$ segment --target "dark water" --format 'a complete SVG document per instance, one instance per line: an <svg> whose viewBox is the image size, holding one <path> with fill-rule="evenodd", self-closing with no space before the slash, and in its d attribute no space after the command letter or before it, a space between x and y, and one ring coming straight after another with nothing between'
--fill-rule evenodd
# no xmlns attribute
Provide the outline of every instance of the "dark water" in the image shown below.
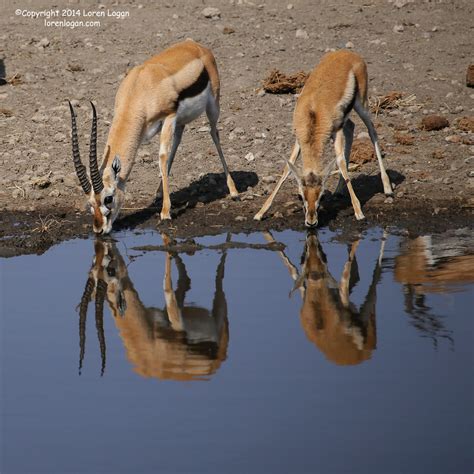
<svg viewBox="0 0 474 474"><path fill-rule="evenodd" d="M24 256L1 261L1 473L140 473L163 472L269 473L344 472L462 473L473 472L473 350L474 262L472 236L463 231L411 240L375 229L349 242L325 230L314 237L290 231L268 235L223 235L195 240L206 247L192 254L137 250L137 246L163 244L160 234L118 234L116 242L69 241L40 256ZM258 244L255 248L238 248L225 241Z"/></svg>

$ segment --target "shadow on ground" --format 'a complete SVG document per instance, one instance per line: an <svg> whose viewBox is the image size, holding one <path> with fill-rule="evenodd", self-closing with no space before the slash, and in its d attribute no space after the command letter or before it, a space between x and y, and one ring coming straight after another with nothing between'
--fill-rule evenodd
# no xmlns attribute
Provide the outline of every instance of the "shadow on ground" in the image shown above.
<svg viewBox="0 0 474 474"><path fill-rule="evenodd" d="M321 201L321 211L319 217L319 226L325 226L338 217L338 213L352 212L352 204L346 187L342 194L332 194L326 191ZM378 194L383 194L383 186L380 174L372 175L362 174L351 180L355 192L363 208L364 204ZM393 170L386 170L392 184L398 186L405 180L405 176L398 172Z"/></svg>
<svg viewBox="0 0 474 474"><path fill-rule="evenodd" d="M199 203L209 203L227 197L229 194L224 173L207 173L203 177L186 187L170 194L172 219L184 213L188 209L192 209ZM152 203L146 208L120 218L114 223L114 229L118 230L126 228L132 228L144 223L161 212L162 200L161 196L157 195ZM231 173L239 193L246 191L250 187L254 187L258 182L258 177L255 172L239 171L235 171Z"/></svg>

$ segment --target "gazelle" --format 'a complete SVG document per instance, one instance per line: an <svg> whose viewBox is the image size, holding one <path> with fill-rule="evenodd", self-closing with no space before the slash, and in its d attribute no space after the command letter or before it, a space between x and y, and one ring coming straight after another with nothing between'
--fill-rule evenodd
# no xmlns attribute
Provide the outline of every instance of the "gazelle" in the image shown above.
<svg viewBox="0 0 474 474"><path fill-rule="evenodd" d="M354 365L369 359L376 346L376 289L381 277L386 234L384 233L378 258L373 272L372 279L363 304L358 308L350 300L350 292L359 279L356 251L359 244L359 239L350 245L347 258L339 283L329 272L327 259L315 234L307 234L301 271L300 272L282 252L280 256L295 282L293 290L299 289L303 301L300 312L300 322L308 340L315 344L328 360L339 365ZM266 232L265 237L268 241L273 241L271 234Z"/></svg>
<svg viewBox="0 0 474 474"><path fill-rule="evenodd" d="M95 108L92 103L93 116L90 146L90 181L80 159L75 111L69 102L72 125L72 146L74 166L83 190L89 197L88 203L93 216L93 231L99 234L110 232L114 221L118 215L123 202L125 185L133 166L138 147L161 131L159 157L159 163L162 180L163 196L161 219L170 219L169 173L186 124L196 119L205 111L210 125L210 133L223 166L231 196L236 199L238 194L221 149L217 123L220 111L219 106L220 82L215 58L210 50L190 39L171 47L131 70L120 84L115 100L114 117L106 144L100 169L97 162L96 142L97 138L97 117Z"/></svg>
<svg viewBox="0 0 474 474"><path fill-rule="evenodd" d="M348 117L352 109L356 111L366 126L375 149L385 194L391 196L392 190L389 178L384 167L376 133L367 108L367 94L368 80L366 64L360 56L346 49L326 54L309 76L297 101L294 113L293 125L296 135L296 140L290 158L285 166L283 173L274 190L254 218L260 220L271 205L278 191L291 171L296 179L304 207L306 227L315 227L318 223L318 211L319 203L325 187L326 180L333 165L333 161L324 162L323 153L325 145L329 138L333 138L336 155L336 162L341 175L336 191L341 193L344 182L347 184L356 219L364 219L359 200L355 194L348 173L348 166L354 131L354 124ZM296 169L295 162L301 152L303 163L302 174Z"/></svg>
<svg viewBox="0 0 474 474"><path fill-rule="evenodd" d="M161 379L188 380L205 379L215 373L226 358L229 339L227 312L227 305L223 287L226 253L224 249L216 272L214 297L211 310L193 305L185 305L185 296L190 287L190 281L184 263L177 254L166 253L163 286L165 305L163 309L145 306L142 301L130 278L127 266L115 243L98 239L95 243L95 257L79 307L79 324L80 356L79 369L81 373L85 350L86 321L88 305L91 299L95 300L96 325L102 361L101 374L105 372L106 358L106 346L103 319L103 310L105 299L109 304L115 325L119 331L129 360L138 374L144 377L156 377ZM173 290L171 268L174 258L178 272L177 290ZM167 236L163 235L164 243L168 242Z"/></svg>

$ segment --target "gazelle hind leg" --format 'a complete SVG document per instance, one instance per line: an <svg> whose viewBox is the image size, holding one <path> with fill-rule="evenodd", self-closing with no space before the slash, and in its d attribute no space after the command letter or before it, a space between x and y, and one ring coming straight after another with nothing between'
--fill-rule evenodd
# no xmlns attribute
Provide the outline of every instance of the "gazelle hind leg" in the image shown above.
<svg viewBox="0 0 474 474"><path fill-rule="evenodd" d="M219 133L217 129L217 122L219 115L219 109L217 104L213 96L209 101L206 109L206 113L209 120L211 131L210 129L210 133L216 148L223 167L226 178L227 185L229 189L232 198L238 198L238 193L234 182L229 171L220 143Z"/></svg>
<svg viewBox="0 0 474 474"><path fill-rule="evenodd" d="M347 119L344 124L343 129L344 137L345 141L344 154L345 159L347 168L349 167L350 156L353 140L354 131L355 127L353 122L349 119ZM339 181L334 194L342 194L343 189L345 182L341 174L339 180Z"/></svg>
<svg viewBox="0 0 474 474"><path fill-rule="evenodd" d="M270 207L274 199L280 188L284 182L287 178L290 172L288 164L286 164L283 171L282 175L276 185L272 193L267 199L262 207L254 217L255 220L261 220ZM289 159L289 162L293 164L295 163L300 151L300 147L297 141L296 141Z"/></svg>
<svg viewBox="0 0 474 474"><path fill-rule="evenodd" d="M354 191L350 180L344 155L344 141L342 128L336 132L334 144L336 153L336 161L340 171L347 185L351 200L354 210L356 219L361 220L365 218L362 212L361 208L360 203Z"/></svg>
<svg viewBox="0 0 474 474"><path fill-rule="evenodd" d="M366 126L371 140L374 146L381 174L382 181L383 183L384 193L389 196L393 194L392 188L390 182L390 180L384 166L382 159L381 151L379 146L378 141L377 133L371 119L370 115L368 111L361 103L357 98L354 105L354 108Z"/></svg>

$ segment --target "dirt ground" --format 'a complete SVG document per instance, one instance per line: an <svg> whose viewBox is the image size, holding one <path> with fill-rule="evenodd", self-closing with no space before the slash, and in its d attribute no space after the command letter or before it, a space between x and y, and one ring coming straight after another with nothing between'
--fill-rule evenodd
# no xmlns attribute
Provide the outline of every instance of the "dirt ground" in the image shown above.
<svg viewBox="0 0 474 474"><path fill-rule="evenodd" d="M189 37L211 48L217 59L222 85L220 129L223 149L242 198L235 203L227 195L221 166L203 117L187 127L170 178L175 219L170 223L159 223L159 202L154 202L159 179L158 159L159 138L141 147L128 183L125 208L115 228L159 228L184 236L231 231L290 227L303 228L303 215L293 179L286 182L264 222L257 223L251 219L273 187L294 142L291 124L296 95L272 95L262 91L262 81L274 68L288 74L302 70L310 71L326 51L346 47L358 52L367 60L369 71L369 94L372 100L398 90L404 99L395 108L381 110L374 119L391 179L395 186L395 198L387 200L383 194L376 161L368 161L351 174L368 221L357 224L348 199L336 199L328 194L323 201L322 224L336 227L362 227L372 224L399 226L418 232L472 224L474 177L474 89L466 86L466 71L472 60L474 3L470 0L461 1L392 0L270 1L263 3L242 0L138 2L121 0L99 6L90 2L65 1L61 4L18 0L3 2L0 28L0 255L8 256L23 252L42 252L52 244L74 236L86 236L91 230L90 216L84 213L84 197L73 169L70 138L70 118L66 100L75 100L83 161L87 158L91 116L89 100L95 101L99 115L99 153L103 148L113 115L114 95L127 70L168 46ZM38 11L44 8L62 11L69 8L97 12L128 12L127 18L100 17L100 27L47 27L44 18L35 19L15 14L16 10ZM421 120L434 113L448 119L449 127L435 131L422 130ZM354 117L359 147L367 138L365 127ZM207 18L202 11L209 6L219 11ZM329 181L329 190L335 189L336 175ZM83 18L52 18L52 20L87 20Z"/></svg>

